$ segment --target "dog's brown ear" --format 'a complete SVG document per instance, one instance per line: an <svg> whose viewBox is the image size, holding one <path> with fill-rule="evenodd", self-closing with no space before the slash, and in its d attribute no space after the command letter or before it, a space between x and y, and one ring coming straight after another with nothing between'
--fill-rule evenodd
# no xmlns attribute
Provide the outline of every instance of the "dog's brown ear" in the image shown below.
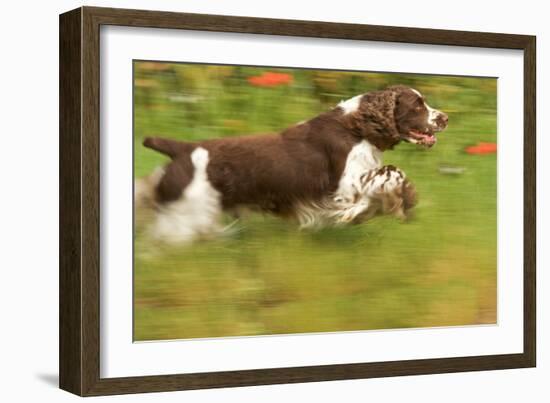
<svg viewBox="0 0 550 403"><path fill-rule="evenodd" d="M396 105L397 95L396 91L387 90L370 92L364 95L358 110L351 116L351 129L361 137L366 139L372 144L381 150L390 149L400 141L400 137L396 125L394 113Z"/></svg>
<svg viewBox="0 0 550 403"><path fill-rule="evenodd" d="M146 137L143 142L143 145L148 148L152 149L170 157L172 160L179 156L183 154L188 154L194 150L195 146L194 144L168 139L161 138L157 137Z"/></svg>

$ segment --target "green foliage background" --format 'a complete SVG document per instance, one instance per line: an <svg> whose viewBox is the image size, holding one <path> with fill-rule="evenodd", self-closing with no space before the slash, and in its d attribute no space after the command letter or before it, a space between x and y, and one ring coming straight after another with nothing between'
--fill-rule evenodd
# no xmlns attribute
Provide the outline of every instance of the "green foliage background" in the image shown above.
<svg viewBox="0 0 550 403"><path fill-rule="evenodd" d="M354 95L396 84L410 85L424 94L430 105L449 113L449 128L439 135L438 145L428 150L404 143L384 154L385 163L400 166L417 187L420 200L413 219L404 223L388 217L381 217L357 226L317 231L298 231L295 225L269 216L252 215L239 224L239 231L229 238L183 246L170 246L157 243L146 234L147 223L151 219L146 211L136 211L134 294L134 338L145 340L421 327L496 323L496 155L471 155L464 152L465 147L480 142L496 142L496 79L385 73L354 72L142 62L134 62L134 170L136 178L149 174L154 168L167 162L163 156L141 146L144 136L153 135L190 141L251 133L274 132L311 117ZM252 85L248 79L266 72L287 73L293 81L271 87Z"/></svg>

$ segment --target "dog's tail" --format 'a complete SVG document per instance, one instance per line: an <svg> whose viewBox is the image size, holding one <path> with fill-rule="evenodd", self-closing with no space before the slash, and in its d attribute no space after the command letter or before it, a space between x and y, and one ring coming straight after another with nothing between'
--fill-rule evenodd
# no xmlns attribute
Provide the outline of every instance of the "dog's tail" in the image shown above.
<svg viewBox="0 0 550 403"><path fill-rule="evenodd" d="M143 142L143 145L148 148L152 149L166 155L172 159L174 159L178 156L184 154L188 154L193 151L196 145L189 143L168 139L161 138L157 137L146 137Z"/></svg>

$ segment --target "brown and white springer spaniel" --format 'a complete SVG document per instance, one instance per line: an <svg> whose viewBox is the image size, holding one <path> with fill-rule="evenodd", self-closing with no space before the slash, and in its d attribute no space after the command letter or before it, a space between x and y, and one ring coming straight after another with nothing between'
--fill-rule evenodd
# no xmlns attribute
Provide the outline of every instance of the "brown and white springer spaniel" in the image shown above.
<svg viewBox="0 0 550 403"><path fill-rule="evenodd" d="M224 231L220 221L222 210L236 212L242 207L256 209L283 217L296 219L302 227L314 227L361 221L378 213L393 213L401 217L414 203L415 191L401 170L391 166L382 167L382 151L394 148L401 140L430 147L436 143L435 133L445 129L448 121L447 114L429 107L419 91L403 86L393 86L384 90L369 92L342 102L332 109L309 120L291 127L277 134L254 135L224 138L192 143L159 138L145 138L143 145L171 157L172 161L146 178L136 183L136 201L149 200L158 211L154 231L157 237L175 241L187 241L202 237L208 237Z"/></svg>

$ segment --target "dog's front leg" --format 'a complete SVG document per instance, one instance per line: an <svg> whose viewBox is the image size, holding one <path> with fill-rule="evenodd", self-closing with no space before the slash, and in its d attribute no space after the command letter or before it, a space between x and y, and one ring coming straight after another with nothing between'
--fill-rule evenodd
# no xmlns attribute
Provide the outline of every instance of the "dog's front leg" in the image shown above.
<svg viewBox="0 0 550 403"><path fill-rule="evenodd" d="M363 200L363 201L349 205L342 209L339 213L336 220L337 224L348 224L354 222L356 219L358 217L365 213L369 209L369 204L368 200Z"/></svg>
<svg viewBox="0 0 550 403"><path fill-rule="evenodd" d="M371 204L376 211L370 212L370 216L380 213L393 215L401 219L407 218L407 212L416 204L417 200L415 187L406 177L404 172L392 165L388 165L376 170L375 174L370 176L366 181L364 187L364 195L370 200Z"/></svg>

